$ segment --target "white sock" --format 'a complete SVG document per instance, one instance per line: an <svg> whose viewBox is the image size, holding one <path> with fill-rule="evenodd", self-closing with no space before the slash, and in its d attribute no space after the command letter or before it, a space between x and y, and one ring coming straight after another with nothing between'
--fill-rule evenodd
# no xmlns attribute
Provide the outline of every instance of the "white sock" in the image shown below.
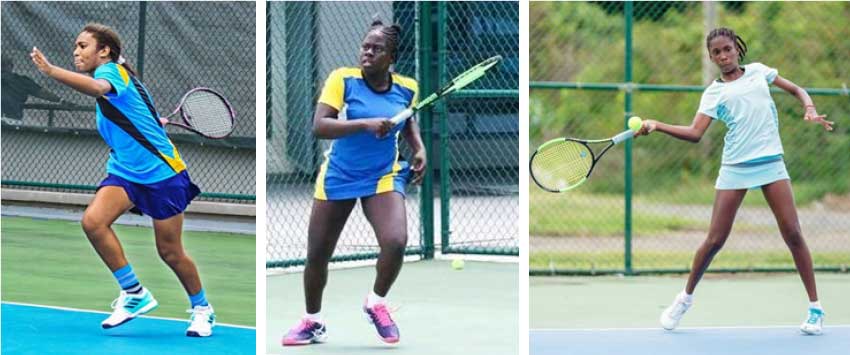
<svg viewBox="0 0 850 355"><path fill-rule="evenodd" d="M683 290L678 296L678 298L684 302L689 304L692 303L693 299L693 295L691 294L687 294L686 291Z"/></svg>
<svg viewBox="0 0 850 355"><path fill-rule="evenodd" d="M823 309L819 301L809 302L809 308L817 309L822 311Z"/></svg>
<svg viewBox="0 0 850 355"><path fill-rule="evenodd" d="M313 314L309 313L305 313L304 318L305 319L307 319L317 323L322 323L321 313L319 312Z"/></svg>
<svg viewBox="0 0 850 355"><path fill-rule="evenodd" d="M386 297L382 297L378 295L373 291L370 291L370 292L367 297L367 307L371 308L377 304L384 304L386 301Z"/></svg>

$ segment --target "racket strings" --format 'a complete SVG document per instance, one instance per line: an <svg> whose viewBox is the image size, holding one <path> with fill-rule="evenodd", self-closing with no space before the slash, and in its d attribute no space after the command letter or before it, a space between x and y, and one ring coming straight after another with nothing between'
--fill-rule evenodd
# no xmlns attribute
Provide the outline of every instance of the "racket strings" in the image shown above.
<svg viewBox="0 0 850 355"><path fill-rule="evenodd" d="M531 168L535 178L540 184L554 190L562 190L576 185L586 178L593 164L593 158L589 149L585 145L575 142L569 141L565 141L546 148L542 151L537 152L532 163Z"/></svg>
<svg viewBox="0 0 850 355"><path fill-rule="evenodd" d="M228 104L219 96L211 92L201 90L191 93L185 100L181 108L184 117L188 125L205 135L212 137L226 137L233 129L233 121L232 112Z"/></svg>

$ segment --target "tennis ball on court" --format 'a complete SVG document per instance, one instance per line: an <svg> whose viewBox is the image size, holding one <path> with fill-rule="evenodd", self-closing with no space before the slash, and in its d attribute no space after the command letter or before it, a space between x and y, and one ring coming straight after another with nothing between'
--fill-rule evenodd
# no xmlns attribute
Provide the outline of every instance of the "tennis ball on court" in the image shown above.
<svg viewBox="0 0 850 355"><path fill-rule="evenodd" d="M628 121L628 128L633 131L639 131L642 125L642 121L640 117L636 116L632 116Z"/></svg>
<svg viewBox="0 0 850 355"><path fill-rule="evenodd" d="M454 259L451 264L452 269L459 270L463 269L464 267L464 260L459 258L455 259Z"/></svg>

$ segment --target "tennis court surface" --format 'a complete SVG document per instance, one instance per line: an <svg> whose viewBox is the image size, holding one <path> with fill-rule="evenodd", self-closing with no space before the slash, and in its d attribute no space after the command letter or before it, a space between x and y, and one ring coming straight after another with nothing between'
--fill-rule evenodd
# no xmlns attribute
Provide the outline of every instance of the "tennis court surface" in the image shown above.
<svg viewBox="0 0 850 355"><path fill-rule="evenodd" d="M4 354L36 355L49 354L83 354L87 355L140 354L247 354L255 352L255 329L251 327L218 324L212 337L204 338L194 338L185 336L187 320L150 317L138 318L119 327L107 330L101 329L100 323L109 313L30 305L4 302L2 306L2 331L3 337L2 350Z"/></svg>
<svg viewBox="0 0 850 355"><path fill-rule="evenodd" d="M373 266L333 270L329 274L328 285L324 292L322 315L327 324L329 337L327 343L314 345L283 348L280 343L282 334L296 323L304 313L302 273L287 273L267 276L267 354L373 354L388 350L393 354L438 354L443 355L468 354L472 348L476 354L509 355L518 354L518 268L516 263L477 262L467 261L462 271L450 268L450 262L440 259L405 263L400 274L389 295L389 307L396 310L392 316L399 326L402 341L395 346L385 346L378 340L374 327L366 321L362 311L362 304L372 284L375 272Z"/></svg>
<svg viewBox="0 0 850 355"><path fill-rule="evenodd" d="M658 322L659 315L684 286L687 276L647 277L532 277L530 283L530 355L557 354L729 354L846 354L850 346L850 305L846 301L850 288L850 274L821 273L817 275L819 297L826 311L823 334L819 336L804 336L798 329L806 314L807 297L797 274L783 273L779 274L707 274L695 292L694 304L675 331L663 331Z"/></svg>

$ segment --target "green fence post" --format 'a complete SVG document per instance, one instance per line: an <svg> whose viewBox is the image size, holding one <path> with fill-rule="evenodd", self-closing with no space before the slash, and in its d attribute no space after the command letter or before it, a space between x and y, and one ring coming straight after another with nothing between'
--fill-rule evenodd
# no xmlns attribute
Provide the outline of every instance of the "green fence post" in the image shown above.
<svg viewBox="0 0 850 355"><path fill-rule="evenodd" d="M441 235L441 249L443 253L450 252L451 248L450 242L450 202L451 198L450 173L450 154L448 146L447 104L448 98L438 103L435 108L439 118L439 143L440 159L439 163L440 175L439 179L440 185L440 197L441 215L440 219ZM438 2L437 36L438 56L437 76L440 84L447 81L446 41L447 2Z"/></svg>
<svg viewBox="0 0 850 355"><path fill-rule="evenodd" d="M266 58L265 56L266 64L266 135L265 135L268 140L272 137L273 128L272 119L272 84L272 67L273 59L271 54L272 52L272 33L271 28L272 18L270 2L265 2L266 16L266 44Z"/></svg>
<svg viewBox="0 0 850 355"><path fill-rule="evenodd" d="M419 54L419 67L420 93L428 93L433 92L431 76L432 23L431 18L431 2L421 2L419 9L419 35L420 39ZM426 168L422 183L420 200L422 239L422 257L431 260L434 256L434 224L433 201L433 169L430 163ZM433 145L432 134L432 111L426 108L418 113L418 118L422 124L422 136L428 158L433 157L432 150Z"/></svg>
<svg viewBox="0 0 850 355"><path fill-rule="evenodd" d="M624 236L625 252L624 256L625 262L625 274L633 274L632 263L632 160L632 140L626 141L625 152L625 169L624 176L625 190L624 194L625 206ZM632 35L633 1L625 1L625 58L624 81L628 87L632 82ZM632 114L632 91L629 86L625 91L625 105L624 128L627 128L627 123L628 119Z"/></svg>

